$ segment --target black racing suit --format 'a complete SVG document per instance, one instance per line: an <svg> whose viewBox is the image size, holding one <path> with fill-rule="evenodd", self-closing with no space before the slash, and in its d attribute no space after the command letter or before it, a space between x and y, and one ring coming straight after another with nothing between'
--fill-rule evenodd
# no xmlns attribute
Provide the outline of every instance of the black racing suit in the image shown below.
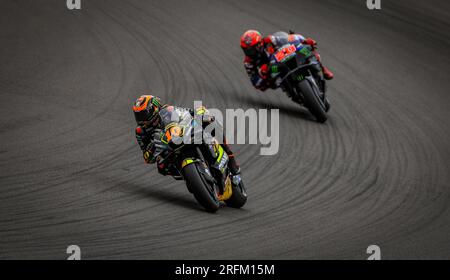
<svg viewBox="0 0 450 280"><path fill-rule="evenodd" d="M158 162L158 159L154 157L155 152L159 149L164 145L161 141L160 137L160 133L163 129L162 125L162 121L159 121L157 126L147 127L142 126L138 126L135 131L136 133L136 139L143 153L143 156L146 163L157 163L158 171L163 175L170 175L170 171L167 166L163 163ZM234 155L226 141L225 136L223 136L223 142L222 146L224 150L227 154L229 158L228 166L232 174L236 175L240 173L240 169L235 159ZM211 116L203 116L203 125L204 127L214 121L214 118ZM195 117L195 112L191 109L180 108L181 107L169 106L175 108L179 108L184 110L188 110L192 117ZM163 108L168 107L166 104ZM206 112L208 111L203 108Z"/></svg>
<svg viewBox="0 0 450 280"><path fill-rule="evenodd" d="M247 73L253 86L257 89L264 91L272 85L267 77L263 76L259 68L263 65L269 65L270 61L266 53L264 51L253 57L247 56L244 57L244 66Z"/></svg>

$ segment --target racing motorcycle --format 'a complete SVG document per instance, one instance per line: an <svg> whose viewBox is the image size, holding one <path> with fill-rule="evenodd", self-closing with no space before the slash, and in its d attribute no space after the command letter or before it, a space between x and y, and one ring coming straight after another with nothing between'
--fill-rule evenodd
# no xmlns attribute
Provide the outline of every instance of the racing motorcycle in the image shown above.
<svg viewBox="0 0 450 280"><path fill-rule="evenodd" d="M306 107L319 123L324 123L327 119L327 113L330 108L330 104L326 96L326 82L321 73L319 62L314 55L312 47L308 45L298 44L297 45L289 43L288 38L288 34L284 32L278 32L273 34L277 37L278 45L275 52L271 55L269 67L271 76L274 81L276 86L279 87L295 102Z"/></svg>
<svg viewBox="0 0 450 280"><path fill-rule="evenodd" d="M228 165L228 156L221 145L212 135L204 133L202 129L200 134L203 140L197 141L198 132L202 125L191 116L189 110L171 106L165 107L159 113L161 117L164 129L158 133L154 135L158 148L155 154L158 164L164 163L167 169L167 173L177 180L184 180L190 193L192 193L199 204L209 212L216 212L224 202L229 207L239 208L243 206L247 200L247 195L245 187L241 178L232 177Z"/></svg>

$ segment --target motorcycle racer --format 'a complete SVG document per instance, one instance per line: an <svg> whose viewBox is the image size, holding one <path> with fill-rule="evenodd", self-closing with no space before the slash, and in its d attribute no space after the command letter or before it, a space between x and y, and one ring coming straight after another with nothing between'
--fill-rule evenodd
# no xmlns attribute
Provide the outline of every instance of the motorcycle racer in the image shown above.
<svg viewBox="0 0 450 280"><path fill-rule="evenodd" d="M257 30L248 30L241 36L240 45L245 55L244 62L244 66L249 77L254 87L264 92L267 88L275 89L276 87L270 78L269 67L269 61L270 57L277 49L280 45L279 38L276 33L263 37ZM329 69L322 64L320 55L316 50L317 42L311 38L306 38L299 34L296 34L290 30L287 43L296 44L306 44L311 46L314 50L314 55L320 63L320 67L319 71L321 70L325 79L329 80L333 79L334 75Z"/></svg>
<svg viewBox="0 0 450 280"><path fill-rule="evenodd" d="M207 125L214 121L214 117L210 115L208 110L204 106L194 109L189 109L168 105L169 104L163 105L160 98L150 95L142 95L134 102L133 110L137 126L135 130L136 139L143 153L144 161L149 164L156 163L159 172L163 175L170 175L169 167L164 164L161 160L162 159L154 156L165 147L161 141L160 136L162 129L164 129L161 115L162 111L173 110L178 110L182 112L187 112L193 117L196 115L202 115L203 125ZM222 146L229 158L228 165L230 171L233 176L233 179L239 181L240 177L240 168L229 145L227 143L225 137L224 137Z"/></svg>

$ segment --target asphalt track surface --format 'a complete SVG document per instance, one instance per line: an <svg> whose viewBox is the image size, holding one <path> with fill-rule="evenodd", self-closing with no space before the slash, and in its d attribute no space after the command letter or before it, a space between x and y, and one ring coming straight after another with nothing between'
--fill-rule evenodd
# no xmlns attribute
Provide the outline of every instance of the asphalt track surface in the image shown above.
<svg viewBox="0 0 450 280"><path fill-rule="evenodd" d="M450 101L449 90L450 5L448 1L382 1L382 11L369 11L364 0L344 1L285 0L281 1L143 1L83 0L81 11L67 11L65 1L22 1L0 0L0 19L0 259L65 259L67 245L80 245L84 259L352 259L367 259L366 248L372 244L379 245L383 259L448 259L450 255ZM260 145L234 145L248 190L250 200L242 210L223 208L215 214L206 213L199 207L182 182L158 175L154 166L145 165L134 137L134 122L131 106L136 97L150 90L170 103L190 107L196 99L213 108L280 108L280 151L275 156L259 156ZM265 33L291 29L317 39L324 63L335 72L336 77L329 85L329 96L332 106L327 124L319 124L311 120L307 111L294 104L280 91L258 92L252 88L243 68L238 36L248 28L256 28Z"/></svg>

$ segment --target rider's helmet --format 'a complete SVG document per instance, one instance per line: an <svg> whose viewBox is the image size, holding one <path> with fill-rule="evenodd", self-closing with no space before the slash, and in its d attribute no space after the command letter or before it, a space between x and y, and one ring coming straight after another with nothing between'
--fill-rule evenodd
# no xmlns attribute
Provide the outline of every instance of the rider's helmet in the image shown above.
<svg viewBox="0 0 450 280"><path fill-rule="evenodd" d="M135 102L133 108L134 114L136 121L139 126L157 126L159 122L159 112L162 106L160 98L150 95L141 95Z"/></svg>
<svg viewBox="0 0 450 280"><path fill-rule="evenodd" d="M253 30L248 30L241 36L240 43L241 47L244 52L246 56L248 56L252 58L259 57L262 53L264 49L263 44L263 40L261 35L259 31Z"/></svg>

